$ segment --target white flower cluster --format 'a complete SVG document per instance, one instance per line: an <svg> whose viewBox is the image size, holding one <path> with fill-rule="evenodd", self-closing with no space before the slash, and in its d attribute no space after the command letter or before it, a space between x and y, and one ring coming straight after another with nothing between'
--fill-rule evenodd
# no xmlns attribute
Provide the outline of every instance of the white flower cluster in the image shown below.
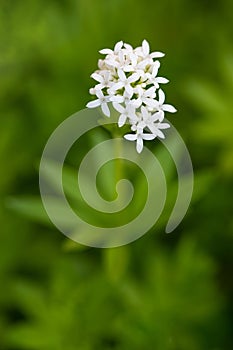
<svg viewBox="0 0 233 350"><path fill-rule="evenodd" d="M164 138L165 136L161 130L169 128L169 123L163 123L165 111L173 113L177 111L175 108L168 104L164 104L165 100L165 95L159 85L169 83L166 78L157 76L160 65L160 63L157 59L165 55L161 52L156 52L150 53L150 48L148 42L144 40L141 47L133 49L132 46L121 41L116 44L113 50L109 49L104 49L99 52L107 57L98 61L98 70L90 76L99 83L95 87L90 89L90 93L98 98L86 104L88 108L94 108L100 106L104 114L110 118L110 111L107 103L112 103L114 109L120 113L118 124L121 128L127 121L131 126L131 130L135 133L124 135L125 139L132 141L136 141L136 149L139 154L143 148L143 140L151 140L157 137Z"/></svg>

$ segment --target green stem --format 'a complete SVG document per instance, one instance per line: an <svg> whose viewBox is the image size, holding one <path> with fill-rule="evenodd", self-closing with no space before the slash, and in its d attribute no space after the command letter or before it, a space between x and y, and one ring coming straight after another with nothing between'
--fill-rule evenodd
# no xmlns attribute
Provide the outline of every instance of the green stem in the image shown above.
<svg viewBox="0 0 233 350"><path fill-rule="evenodd" d="M122 160L120 159L122 151L122 141L119 137L115 139L116 143L115 150L115 156L116 160L115 165L116 163L115 171L116 183L121 179L123 178L123 167Z"/></svg>

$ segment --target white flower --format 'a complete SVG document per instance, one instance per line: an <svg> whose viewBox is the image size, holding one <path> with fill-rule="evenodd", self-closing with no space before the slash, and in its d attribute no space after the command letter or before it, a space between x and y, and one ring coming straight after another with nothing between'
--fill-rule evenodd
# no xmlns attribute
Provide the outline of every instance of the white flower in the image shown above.
<svg viewBox="0 0 233 350"><path fill-rule="evenodd" d="M164 118L164 112L166 111L171 113L175 113L177 110L172 105L168 104L164 104L165 100L165 96L164 92L160 89L158 93L159 95L159 101L155 101L155 106L156 110L160 113L160 117L159 119L161 122Z"/></svg>
<svg viewBox="0 0 233 350"><path fill-rule="evenodd" d="M147 127L153 134L155 129L154 127L154 123L159 120L159 116L160 116L158 112L153 114L151 112L150 113L146 107L142 106L141 109L141 123L140 123L143 127L143 128Z"/></svg>
<svg viewBox="0 0 233 350"><path fill-rule="evenodd" d="M126 72L132 72L137 71L138 63L138 57L135 53L131 52L128 52L129 62L129 64L127 65L125 65L124 70Z"/></svg>
<svg viewBox="0 0 233 350"><path fill-rule="evenodd" d="M103 92L101 90L97 90L96 92L96 96L99 98L95 100L88 103L87 106L89 108L94 108L100 106L103 112L106 116L110 117L110 112L109 108L107 104L108 101L109 103L109 98L108 96L104 96Z"/></svg>
<svg viewBox="0 0 233 350"><path fill-rule="evenodd" d="M110 67L110 69L119 68L124 68L128 62L126 62L125 55L123 51L121 51L117 54L119 55L107 55L107 56L105 60L106 65Z"/></svg>
<svg viewBox="0 0 233 350"><path fill-rule="evenodd" d="M127 104L127 106L125 107L117 103L113 103L113 107L120 113L120 116L118 122L118 126L121 127L126 123L127 118L128 118L132 121L137 120L137 116L135 112L135 108L133 104Z"/></svg>
<svg viewBox="0 0 233 350"><path fill-rule="evenodd" d="M118 54L121 49L123 45L123 41L120 41L116 43L114 49L114 50L109 49L107 48L108 49L103 49L99 51L101 54L105 54L105 55L109 54L111 55Z"/></svg>
<svg viewBox="0 0 233 350"><path fill-rule="evenodd" d="M153 107L155 106L154 101L154 100L156 96L156 91L155 87L150 87L150 88L146 90L144 89L140 86L139 86L134 89L134 92L138 95L137 100L140 106L143 104L147 105L145 106Z"/></svg>
<svg viewBox="0 0 233 350"><path fill-rule="evenodd" d="M134 91L132 86L131 84L139 79L139 75L136 73L133 74L127 78L125 73L122 69L118 69L117 74L118 72L119 81L112 86L110 90L112 91L116 91L122 89L123 87L130 97L131 98L133 94Z"/></svg>
<svg viewBox="0 0 233 350"><path fill-rule="evenodd" d="M111 80L111 72L107 71L101 71L98 73L94 73L90 76L98 82L100 83L95 86L96 91L97 90L100 90L106 87L110 87L113 84Z"/></svg>
<svg viewBox="0 0 233 350"><path fill-rule="evenodd" d="M166 78L162 77L157 77L159 66L160 68L160 63L157 61L156 61L150 66L150 70L146 73L145 74L148 84L153 84L157 90L158 88L159 90L159 84L166 84L170 81Z"/></svg>
<svg viewBox="0 0 233 350"><path fill-rule="evenodd" d="M153 140L156 136L157 135L147 133L143 133L143 129L139 126L138 128L137 126L136 134L128 134L124 135L124 138L127 140L132 141L136 141L136 149L138 153L142 153L141 152L143 148L143 140Z"/></svg>
<svg viewBox="0 0 233 350"><path fill-rule="evenodd" d="M165 136L163 132L162 133L160 129L165 129L170 128L170 125L167 123L162 123L158 122L160 123L154 123L151 129L152 133L157 136L163 139L165 138Z"/></svg>
<svg viewBox="0 0 233 350"><path fill-rule="evenodd" d="M141 129L147 128L153 134L161 138L165 138L164 134L159 130L161 129L166 129L170 127L171 126L167 123L163 123L159 122L159 118L160 116L158 112L157 112L153 114L151 112L150 113L146 107L142 106L141 109L140 117L141 117L140 121L138 123L138 127L143 128ZM131 129L135 131L137 130L137 127L136 129L134 125Z"/></svg>
<svg viewBox="0 0 233 350"><path fill-rule="evenodd" d="M165 55L161 52L150 52L150 47L147 41L143 40L142 45L134 49L131 45L119 41L115 46L113 50L109 49L104 49L99 52L106 56L98 61L98 70L90 76L98 83L90 91L90 95L96 95L97 99L88 103L86 107L90 108L101 107L103 113L109 118L110 112L108 103L112 104L115 110L119 113L118 126L121 127L127 123L131 126L131 131L136 133L125 135L125 138L132 141L136 141L136 147L139 154L142 150L143 146L143 140L151 140L157 137L164 138L165 136L161 130L169 128L169 123L162 123L166 112L174 113L177 110L172 106L165 103L165 94L160 88L160 84L164 84L168 83L168 79L158 76L158 72L160 67L160 63L158 59Z"/></svg>

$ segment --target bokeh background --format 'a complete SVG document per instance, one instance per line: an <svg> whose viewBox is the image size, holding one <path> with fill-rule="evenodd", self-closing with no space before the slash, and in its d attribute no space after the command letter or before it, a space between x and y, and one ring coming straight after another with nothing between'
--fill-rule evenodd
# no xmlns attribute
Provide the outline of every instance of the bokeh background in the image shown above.
<svg viewBox="0 0 233 350"><path fill-rule="evenodd" d="M23 0L2 0L0 4L0 108L1 112L0 145L1 168L0 177L1 202L0 207L1 232L0 241L0 350L86 350L99 349L214 350L229 350L233 342L233 280L232 276L233 232L232 204L233 186L233 125L232 114L233 74L232 23L233 3L229 0L165 0L161 1L115 0ZM135 242L125 247L101 250L83 247L67 239L50 224L40 202L38 184L38 166L42 151L48 137L61 121L84 107L89 99L88 89L93 85L90 75L96 68L99 49L113 46L120 39L137 47L145 37L150 43L152 49L166 52L160 72L172 82L165 87L169 102L177 106L178 113L169 117L187 143L193 162L195 174L195 186L193 200L184 221L172 234L166 235L164 229L170 208L165 209L164 217L153 230Z"/></svg>

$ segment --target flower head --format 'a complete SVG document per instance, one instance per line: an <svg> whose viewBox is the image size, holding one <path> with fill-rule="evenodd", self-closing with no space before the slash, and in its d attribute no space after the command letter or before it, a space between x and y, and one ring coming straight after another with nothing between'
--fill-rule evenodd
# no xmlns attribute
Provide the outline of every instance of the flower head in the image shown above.
<svg viewBox="0 0 233 350"><path fill-rule="evenodd" d="M110 110L107 104L111 103L116 111L120 113L118 122L119 128L127 122L131 125L131 129L134 134L129 134L125 135L125 139L132 141L136 141L136 146L137 152L141 152L143 148L143 140L152 140L157 137L164 138L165 136L161 130L169 127L169 123L162 123L166 112L174 113L176 110L171 104L165 104L165 94L159 85L168 83L168 79L158 76L158 71L161 63L157 60L165 55L161 52L154 52L150 53L150 47L147 41L143 39L142 46L133 49L131 45L119 41L115 46L113 50L109 49L104 49L100 51L101 54L106 55L104 59L99 60L98 65L98 70L90 76L98 83L90 91L91 95L96 95L97 99L88 103L86 107L90 108L101 107L103 113L110 118Z"/></svg>

